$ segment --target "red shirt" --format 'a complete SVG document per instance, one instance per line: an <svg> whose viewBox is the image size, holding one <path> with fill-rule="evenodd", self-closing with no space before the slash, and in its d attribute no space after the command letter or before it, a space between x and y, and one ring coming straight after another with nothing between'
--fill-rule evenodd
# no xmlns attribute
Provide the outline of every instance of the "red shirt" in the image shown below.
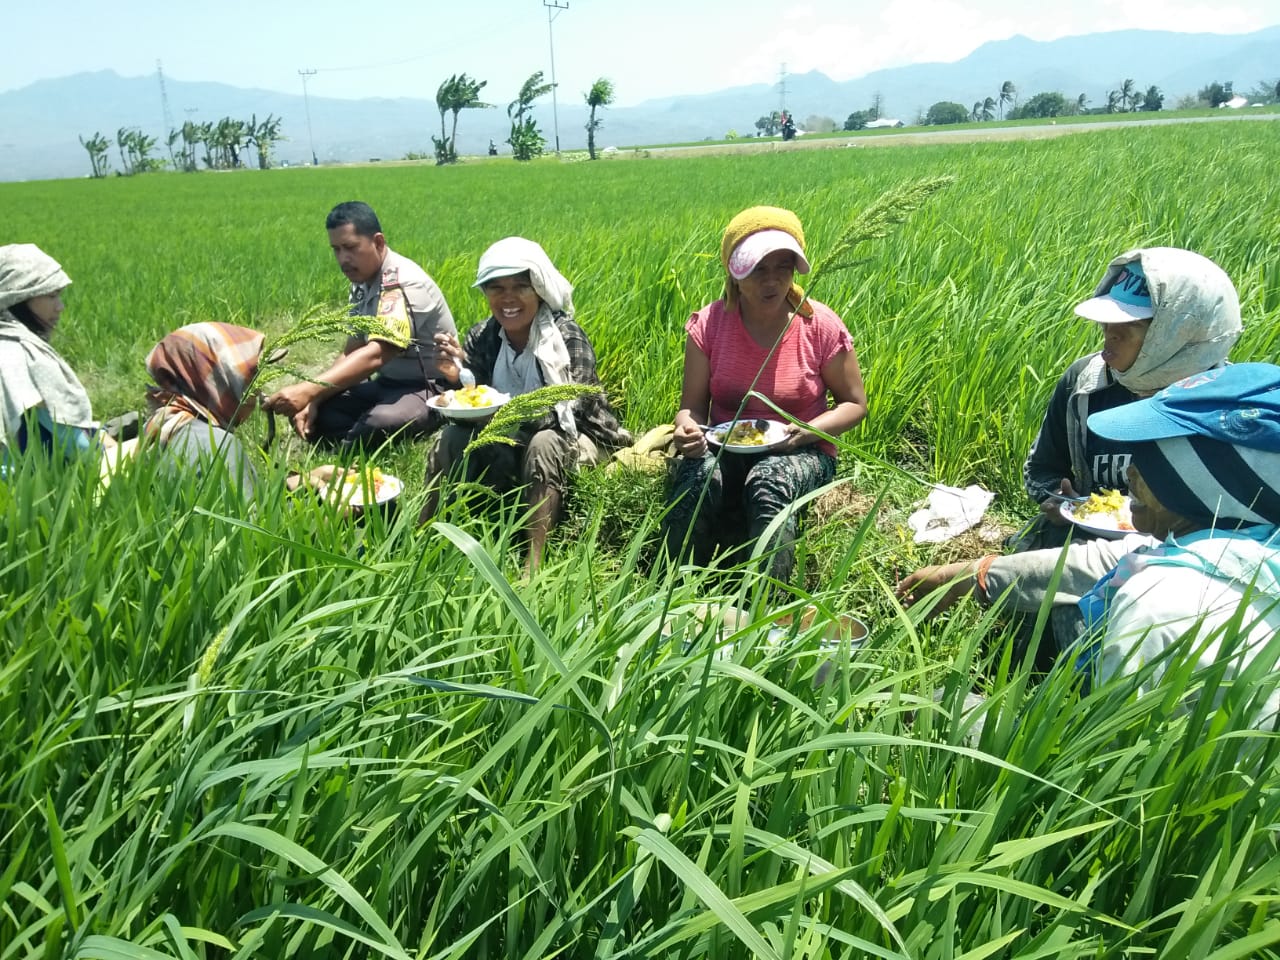
<svg viewBox="0 0 1280 960"><path fill-rule="evenodd" d="M828 390L821 376L821 368L838 355L853 348L852 339L842 320L826 305L810 300L814 317L795 316L772 357L744 328L739 311L727 311L721 299L693 314L685 326L691 341L708 357L710 367L711 423L731 421L754 379L756 392L763 394L796 419L807 423L828 409ZM741 417L778 420L778 414L756 398L750 398ZM818 447L833 457L837 452L832 444L821 440Z"/></svg>

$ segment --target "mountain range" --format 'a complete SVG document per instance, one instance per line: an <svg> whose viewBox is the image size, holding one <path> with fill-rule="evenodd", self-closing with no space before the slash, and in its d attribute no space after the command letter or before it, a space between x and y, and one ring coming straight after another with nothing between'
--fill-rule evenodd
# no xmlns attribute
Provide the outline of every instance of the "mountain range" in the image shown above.
<svg viewBox="0 0 1280 960"><path fill-rule="evenodd" d="M1280 64L1280 25L1247 34L1200 34L1128 30L1041 41L1018 36L985 44L963 59L952 63L924 63L877 71L840 83L817 71L785 77L785 107L801 121L810 116L828 116L840 123L854 110L865 110L879 96L883 115L911 123L935 101L950 100L966 106L997 95L1003 82L1012 81L1022 99L1043 91L1058 91L1072 101L1082 92L1094 106L1105 102L1106 93L1131 78L1142 91L1154 84L1164 92L1167 106L1213 82L1232 81L1239 93L1265 82L1275 85ZM201 121L281 116L286 139L275 147L275 161L297 164L310 160L312 139L320 163L402 158L408 152L431 153L430 135L439 129L439 114L433 101L409 98L338 99L310 97L310 134L304 96L215 83L166 80L175 126L188 117ZM112 140L120 127L137 127L159 139L164 154L165 131L157 77L122 77L108 70L37 82L0 94L0 181L86 176L89 158L77 139L101 132ZM705 94L670 97L604 110L597 145L630 145L720 139L730 130L753 135L756 119L783 105L784 91L780 84L757 84ZM458 123L458 147L461 154L483 154L492 139L505 152L509 123L504 109L464 111ZM564 150L585 149L587 109L578 96L565 93L558 104L560 142ZM551 102L544 97L534 112L545 136L553 144Z"/></svg>

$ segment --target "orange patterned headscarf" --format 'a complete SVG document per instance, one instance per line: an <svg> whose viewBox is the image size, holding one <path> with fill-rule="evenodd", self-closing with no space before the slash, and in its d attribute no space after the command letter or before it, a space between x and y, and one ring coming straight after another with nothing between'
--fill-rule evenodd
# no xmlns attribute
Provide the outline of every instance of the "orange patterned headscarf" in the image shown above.
<svg viewBox="0 0 1280 960"><path fill-rule="evenodd" d="M145 364L156 384L147 390L149 407L156 411L148 422L145 432L164 443L175 428L197 417L227 430L233 427L236 413L242 406L245 392L257 374L264 338L263 334L245 327L219 322L203 322L182 327L164 337L149 353Z"/></svg>
<svg viewBox="0 0 1280 960"><path fill-rule="evenodd" d="M802 224L795 213L784 208L768 206L755 206L742 211L730 221L723 234L721 245L721 261L726 275L724 299L726 307L732 310L738 308L738 283L729 273L729 260L735 248L750 235L764 230L775 229L784 231L796 239L802 249L806 248ZM793 308L805 316L812 316L812 310L804 300L804 290L797 284L793 282L788 298Z"/></svg>

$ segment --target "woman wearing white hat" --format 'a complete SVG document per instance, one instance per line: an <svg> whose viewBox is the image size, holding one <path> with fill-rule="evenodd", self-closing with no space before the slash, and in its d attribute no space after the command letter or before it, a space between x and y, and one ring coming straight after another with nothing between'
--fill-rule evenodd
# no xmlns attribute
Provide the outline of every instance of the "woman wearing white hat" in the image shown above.
<svg viewBox="0 0 1280 960"><path fill-rule="evenodd" d="M1062 546L1069 528L1059 509L1064 496L1085 495L1107 489L1125 491L1124 472L1128 457L1122 448L1087 430L1088 415L1145 397L1184 377L1222 365L1242 329L1238 295L1228 276L1208 258L1184 248L1157 247L1131 250L1112 260L1092 296L1074 308L1077 316L1097 323L1103 338L1103 349L1073 362L1057 383L1040 430L1024 464L1024 483L1030 498L1041 506L1043 522L1014 547L1021 549Z"/></svg>
<svg viewBox="0 0 1280 960"><path fill-rule="evenodd" d="M454 335L437 335L435 356L439 370L451 384L458 387L461 368L469 369L477 382L514 397L545 386L574 383L600 386L594 351L583 329L574 321L573 288L535 241L511 236L492 245L480 258L475 286L483 292L490 310L489 318L471 328L462 346ZM431 493L419 519L426 523L436 511L441 476L460 470L468 481L482 481L500 491L522 486L529 511L527 570L536 569L542 558L547 535L558 520L567 478L578 465L598 462L601 453L630 443L602 392L557 405L543 421L527 424L516 434L517 445L491 444L463 457L463 451L476 432L473 426L452 422L444 427L429 457L426 480Z"/></svg>
<svg viewBox="0 0 1280 960"><path fill-rule="evenodd" d="M947 584L950 588L932 606L930 615L942 612L961 596L971 595L985 604L1003 596L1008 609L1031 615L1040 610L1053 583L1051 622L1058 648L1073 644L1082 628L1076 601L1126 554L1148 540L1135 533L1116 541L1075 537L1060 557L1070 531L1060 513L1062 497L1114 489L1127 493L1126 471L1131 453L1127 444L1102 436L1087 426L1091 415L1128 405L1186 376L1222 367L1242 328L1239 297L1228 275L1208 258L1186 249L1137 248L1111 260L1092 297L1076 305L1075 314L1100 325L1104 349L1075 361L1060 378L1023 471L1027 491L1043 510L1035 525L1014 544L1015 553L920 568L900 581L897 594L910 606ZM1047 667L1056 654L1052 644L1042 643L1040 664Z"/></svg>
<svg viewBox="0 0 1280 960"><path fill-rule="evenodd" d="M39 447L59 457L72 457L93 449L96 429L88 396L78 378L49 342L64 309L62 293L71 281L58 263L33 244L0 245L0 467L31 447Z"/></svg>

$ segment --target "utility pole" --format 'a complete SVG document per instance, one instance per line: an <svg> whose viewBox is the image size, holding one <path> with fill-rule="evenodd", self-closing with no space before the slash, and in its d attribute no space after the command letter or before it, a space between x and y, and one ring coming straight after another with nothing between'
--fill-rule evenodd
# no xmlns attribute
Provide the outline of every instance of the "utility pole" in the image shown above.
<svg viewBox="0 0 1280 960"><path fill-rule="evenodd" d="M552 24L562 10L567 10L569 6L568 2L561 3L556 0L542 0L543 6L547 9L553 102L553 120L555 135L555 149L558 156L560 152L560 144L558 130L557 86L556 81Z"/></svg>
<svg viewBox="0 0 1280 960"><path fill-rule="evenodd" d="M779 81L780 93L780 113L786 114L786 91L787 65L784 61L780 67Z"/></svg>
<svg viewBox="0 0 1280 960"><path fill-rule="evenodd" d="M317 70L313 69L300 69L298 72L301 78L304 92L304 103L307 121L309 141L313 159L313 166L318 166L318 159L315 151L309 107L309 100L307 84L308 79L317 74Z"/></svg>

